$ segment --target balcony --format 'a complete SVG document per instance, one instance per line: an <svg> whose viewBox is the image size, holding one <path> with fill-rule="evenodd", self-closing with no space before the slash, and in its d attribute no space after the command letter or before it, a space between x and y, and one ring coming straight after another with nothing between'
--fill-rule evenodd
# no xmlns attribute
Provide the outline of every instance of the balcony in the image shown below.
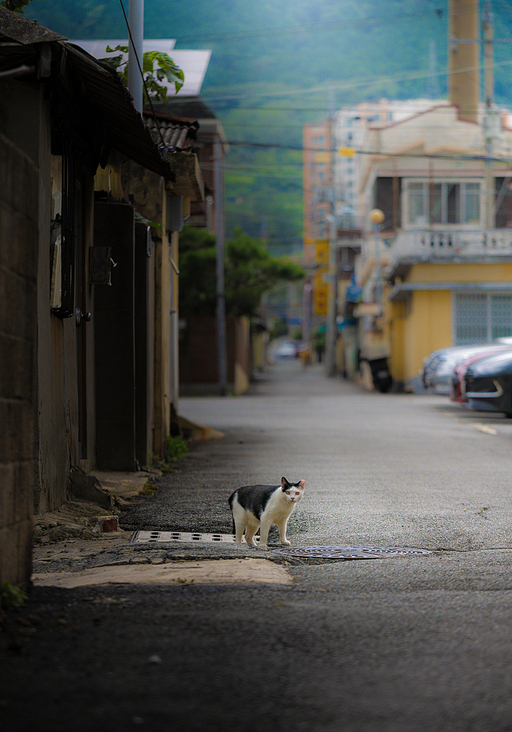
<svg viewBox="0 0 512 732"><path fill-rule="evenodd" d="M505 228L499 229L463 229L451 228L439 229L426 229L400 230L391 244L390 250L392 267L396 266L400 261L407 260L417 262L444 259L471 260L485 258L512 258L512 229Z"/></svg>

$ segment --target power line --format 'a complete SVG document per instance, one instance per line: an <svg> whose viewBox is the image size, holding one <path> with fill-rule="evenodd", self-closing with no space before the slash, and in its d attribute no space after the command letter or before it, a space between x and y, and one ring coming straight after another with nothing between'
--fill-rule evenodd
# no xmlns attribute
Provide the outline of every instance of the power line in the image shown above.
<svg viewBox="0 0 512 732"><path fill-rule="evenodd" d="M490 157L483 153L468 154L464 155L458 154L448 154L444 155L440 154L418 153L407 152L405 153L397 153L382 151L362 150L354 149L354 154L386 157L432 159L440 159L460 161L479 161L512 163L512 157L507 158ZM329 150L317 148L305 148L304 146L292 145L286 145L275 143L265 143L230 140L226 140L228 145L233 146L277 149L292 150L306 152L326 152L332 154L336 154L338 149L333 149Z"/></svg>
<svg viewBox="0 0 512 732"><path fill-rule="evenodd" d="M391 24L414 22L418 20L435 16L440 20L446 13L446 8L439 7L431 10L412 13L404 13L388 16L383 15L351 20L344 19L332 22L261 29L254 31L247 31L215 34L180 36L178 43L212 43L226 41L240 41L254 38L271 37L286 35L299 35L323 32L333 32L340 28L347 30L362 28L366 29L370 26L379 26Z"/></svg>
<svg viewBox="0 0 512 732"><path fill-rule="evenodd" d="M326 94L333 90L348 90L366 86L374 86L378 88L386 84L418 80L432 77L431 73L428 71L412 72L408 74L395 77L384 77L355 81L345 82L338 84L330 84L325 86L296 89L291 89L269 92L254 92L248 94L217 96L203 96L202 99L206 102L222 101L227 100L246 99L249 97L264 97L291 96L299 94L310 94L319 93ZM437 76L446 76L474 71L480 71L485 68L482 64L474 67L468 67L454 71L449 69L437 73ZM497 62L492 65L494 69L500 67L512 65L512 60Z"/></svg>

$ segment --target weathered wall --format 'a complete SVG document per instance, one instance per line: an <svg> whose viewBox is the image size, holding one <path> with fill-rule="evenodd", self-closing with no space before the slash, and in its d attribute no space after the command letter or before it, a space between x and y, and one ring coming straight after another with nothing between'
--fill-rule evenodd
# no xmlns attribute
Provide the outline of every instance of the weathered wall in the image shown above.
<svg viewBox="0 0 512 732"><path fill-rule="evenodd" d="M177 284L171 261L176 255L177 243L172 247L172 241L167 230L167 195L162 178L131 161L126 161L123 166L122 177L122 184L124 192L132 197L137 211L149 220L161 224L162 230L152 228L152 256L147 264L150 270L152 303L147 306L152 308L151 319L151 346L153 350L148 356L148 376L151 380L148 407L151 420L151 453L161 458L165 456L166 437L170 430L171 416L171 403L173 399L172 381L177 377L177 358L173 350L175 341L177 311L172 302L177 298Z"/></svg>
<svg viewBox="0 0 512 732"><path fill-rule="evenodd" d="M215 391L218 387L217 327L214 316L195 316L186 318L186 327L182 332L180 338L180 386L182 393ZM229 317L226 320L227 370L228 387L236 393L243 393L248 387L250 375L249 370L250 357L249 326L247 319L243 318L237 319Z"/></svg>
<svg viewBox="0 0 512 732"><path fill-rule="evenodd" d="M34 455L35 382L36 307L38 188L38 171L32 161L0 133L0 179L4 183L0 188L0 361L2 365L0 372L0 583L8 582L25 588L31 573L32 519L35 460Z"/></svg>
<svg viewBox="0 0 512 732"><path fill-rule="evenodd" d="M33 165L38 179L36 196L31 196L23 189L17 190L19 211L33 210L36 222L32 243L33 249L31 262L37 269L36 300L32 308L23 307L37 326L35 399L37 404L34 449L36 457L36 467L33 488L34 512L39 514L61 505L66 499L70 461L77 452L72 436L76 433L76 347L74 318L63 322L50 313L50 227L52 215L61 208L52 211L52 174L50 105L42 85L25 81L8 80L1 85L0 102L0 125L7 138L23 152Z"/></svg>
<svg viewBox="0 0 512 732"><path fill-rule="evenodd" d="M146 226L136 222L135 227L135 360L136 459L142 469L150 464L150 457L153 453L154 403L152 396L154 389L154 303L155 277L152 246L148 246Z"/></svg>

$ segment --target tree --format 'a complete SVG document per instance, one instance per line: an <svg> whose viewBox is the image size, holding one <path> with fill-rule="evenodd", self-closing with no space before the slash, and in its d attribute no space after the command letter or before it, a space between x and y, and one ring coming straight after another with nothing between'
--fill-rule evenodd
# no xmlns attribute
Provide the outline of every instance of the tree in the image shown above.
<svg viewBox="0 0 512 732"><path fill-rule="evenodd" d="M252 317L256 315L264 293L281 281L297 281L307 276L302 267L284 258L271 256L260 241L250 237L238 228L232 239L226 242L225 281L225 294L226 314L234 317L245 316ZM180 236L180 310L191 315L214 314L216 306L216 243L215 236L207 231L185 226Z"/></svg>

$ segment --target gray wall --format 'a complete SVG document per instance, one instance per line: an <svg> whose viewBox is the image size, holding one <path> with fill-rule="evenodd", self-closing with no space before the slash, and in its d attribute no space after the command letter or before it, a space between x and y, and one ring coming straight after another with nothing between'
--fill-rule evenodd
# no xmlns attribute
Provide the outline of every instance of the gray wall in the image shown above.
<svg viewBox="0 0 512 732"><path fill-rule="evenodd" d="M0 583L7 582L17 586L26 587L31 571L33 492L35 464L34 449L36 352L36 294L38 227L38 171L36 166L19 148L0 133L0 180L4 183L0 188L0 492Z"/></svg>

